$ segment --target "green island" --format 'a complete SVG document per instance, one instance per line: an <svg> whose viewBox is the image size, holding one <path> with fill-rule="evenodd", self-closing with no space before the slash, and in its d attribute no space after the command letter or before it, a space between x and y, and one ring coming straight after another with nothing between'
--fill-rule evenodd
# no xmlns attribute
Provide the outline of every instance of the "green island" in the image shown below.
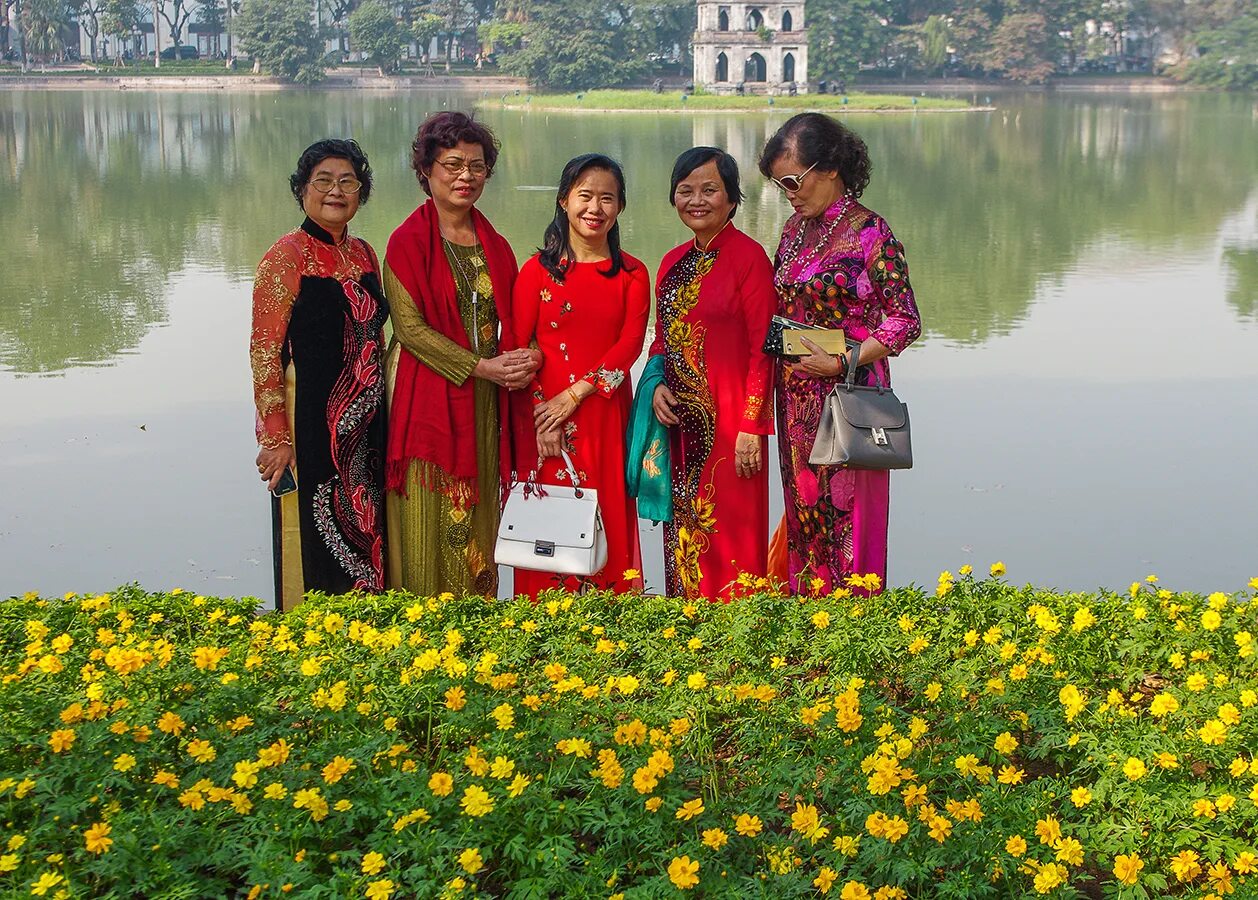
<svg viewBox="0 0 1258 900"><path fill-rule="evenodd" d="M882 593L872 576L823 596L789 597L750 577L732 604L692 603L644 595L542 593L538 603L450 597L312 595L293 612L259 614L257 601L121 588L105 595L19 596L0 604L0 890L5 896L178 897L672 897L877 898L1113 898L1253 896L1258 870L1253 827L1258 789L1254 578L1247 591L1204 595L1169 591L1151 576L1125 592L1062 593L1009 583L999 562L980 577L967 566L930 588L900 587Z"/></svg>
<svg viewBox="0 0 1258 900"><path fill-rule="evenodd" d="M580 93L540 94L513 92L502 96L501 100L489 99L481 101L482 105L501 105L511 109L533 109L541 111L623 111L627 112L771 110L794 111L823 109L850 112L969 111L991 107L975 107L963 100L953 98L864 93L840 95L807 94L767 96L763 95L721 95L705 93L684 94L677 90L658 93L648 90L600 89Z"/></svg>

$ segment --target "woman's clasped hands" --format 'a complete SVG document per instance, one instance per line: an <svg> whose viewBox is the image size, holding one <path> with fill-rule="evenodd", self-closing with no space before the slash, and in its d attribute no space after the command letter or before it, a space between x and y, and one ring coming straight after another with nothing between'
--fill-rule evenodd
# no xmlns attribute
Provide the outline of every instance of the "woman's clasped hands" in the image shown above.
<svg viewBox="0 0 1258 900"><path fill-rule="evenodd" d="M542 355L539 351L525 348L521 348L503 353L495 357L479 360L473 371L474 376L487 380L511 390L517 390L527 387L534 373L540 368Z"/></svg>

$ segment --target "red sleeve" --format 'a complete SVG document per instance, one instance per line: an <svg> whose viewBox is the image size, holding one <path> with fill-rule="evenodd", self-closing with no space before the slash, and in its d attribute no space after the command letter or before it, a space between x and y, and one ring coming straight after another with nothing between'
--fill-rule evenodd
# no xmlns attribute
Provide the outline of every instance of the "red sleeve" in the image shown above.
<svg viewBox="0 0 1258 900"><path fill-rule="evenodd" d="M777 296L773 281L773 269L768 257L758 243L750 240L747 255L749 262L740 280L739 298L750 355L745 384L745 405L740 431L757 434L773 434L772 400L773 359L762 351L764 340L777 305Z"/></svg>
<svg viewBox="0 0 1258 900"><path fill-rule="evenodd" d="M534 339L540 311L540 291L542 267L535 256L528 260L515 278L512 294L511 311L512 320L510 324L517 347L528 347ZM533 376L529 390L535 404L539 404L546 399L542 390L539 375L540 369Z"/></svg>
<svg viewBox="0 0 1258 900"><path fill-rule="evenodd" d="M624 317L618 339L608 350L597 368L585 376L596 387L596 393L610 398L626 379L631 368L641 354L650 312L650 279L645 265L626 255L626 266L634 266L631 272L627 267L620 275L625 293Z"/></svg>
<svg viewBox="0 0 1258 900"><path fill-rule="evenodd" d="M256 415L255 432L259 446L269 449L291 443L285 397L285 376L282 353L292 308L300 286L301 272L301 249L295 239L281 239L264 256L258 267L254 285L250 355L253 378Z"/></svg>

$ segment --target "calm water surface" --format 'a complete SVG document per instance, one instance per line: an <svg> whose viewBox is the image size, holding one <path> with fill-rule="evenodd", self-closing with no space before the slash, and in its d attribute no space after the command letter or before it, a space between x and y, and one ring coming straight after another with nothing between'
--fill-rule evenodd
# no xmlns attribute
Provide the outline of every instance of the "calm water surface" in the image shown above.
<svg viewBox="0 0 1258 900"><path fill-rule="evenodd" d="M1013 580L1067 588L1121 587L1152 572L1173 588L1232 590L1258 573L1258 481L1251 472L1258 432L1258 105L1248 97L1205 95L1003 97L996 113L851 117L877 163L865 201L888 219L905 245L925 324L924 337L893 365L898 390L913 409L917 467L892 477L891 582L932 583L941 569L1004 560ZM372 156L377 191L354 225L379 250L420 197L407 161L413 128L433 108L469 105L477 96L333 93L203 95L0 92L0 593L106 590L123 582L270 598L269 509L255 474L247 342L252 271L267 246L301 220L286 183L299 150L318 137L354 135ZM674 155L693 144L722 144L743 162L746 197L738 223L771 249L789 208L755 172L755 153L785 115L522 114L489 107L484 115L502 139L504 155L480 205L524 258L536 247L553 205L552 186L565 159L579 151L604 150L624 161L630 181L623 245L654 268L666 250L689 236L665 200ZM659 531L643 530L648 582L662 585Z"/></svg>

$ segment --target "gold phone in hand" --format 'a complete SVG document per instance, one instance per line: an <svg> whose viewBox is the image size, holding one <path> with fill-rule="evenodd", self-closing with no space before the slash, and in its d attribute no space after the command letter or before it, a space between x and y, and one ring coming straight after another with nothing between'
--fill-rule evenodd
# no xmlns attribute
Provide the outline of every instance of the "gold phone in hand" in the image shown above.
<svg viewBox="0 0 1258 900"><path fill-rule="evenodd" d="M826 353L837 356L846 352L845 335L843 329L783 329L783 355L800 357L811 355L811 351L802 343L805 338Z"/></svg>

